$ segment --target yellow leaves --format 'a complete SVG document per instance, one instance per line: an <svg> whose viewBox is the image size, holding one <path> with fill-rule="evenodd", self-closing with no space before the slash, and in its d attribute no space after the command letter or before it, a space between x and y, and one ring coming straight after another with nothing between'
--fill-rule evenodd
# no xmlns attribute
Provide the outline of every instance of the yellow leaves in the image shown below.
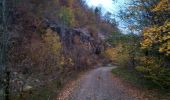
<svg viewBox="0 0 170 100"><path fill-rule="evenodd" d="M152 46L156 46L155 45L159 47L158 51L162 53L164 53L164 54L169 56L170 54L170 22L167 18L167 22L166 20L163 25L156 26L154 25L148 28L145 28L143 32L143 41L141 43L142 48L148 48ZM153 11L160 12L164 12L161 14L166 14L167 11L170 11L170 0L160 0L158 4L151 10Z"/></svg>
<svg viewBox="0 0 170 100"><path fill-rule="evenodd" d="M51 50L53 54L58 54L59 50L60 52L61 45L59 37L55 31L54 33L51 29L47 29L46 32L46 33L43 37L43 39L45 43L49 50L50 52Z"/></svg>
<svg viewBox="0 0 170 100"><path fill-rule="evenodd" d="M144 56L145 57L140 57L140 61L145 63L145 65L148 65L154 63L154 59L156 59L154 57L150 57Z"/></svg>
<svg viewBox="0 0 170 100"><path fill-rule="evenodd" d="M68 58L68 61L70 65L74 65L73 59L72 58Z"/></svg>
<svg viewBox="0 0 170 100"><path fill-rule="evenodd" d="M155 26L149 28L145 28L143 31L143 38L144 38L142 42L141 41L141 46L143 49L151 47L151 46L159 41L160 36L159 27Z"/></svg>
<svg viewBox="0 0 170 100"><path fill-rule="evenodd" d="M108 48L108 50L107 48L105 52L108 57L113 61L116 59L117 53L116 49L114 48Z"/></svg>
<svg viewBox="0 0 170 100"><path fill-rule="evenodd" d="M129 50L126 50L123 46L125 45L121 44L119 44L114 48L107 48L105 51L106 57L107 57L113 62L119 64L119 66L124 67L125 65L126 67L129 62L130 60Z"/></svg>
<svg viewBox="0 0 170 100"><path fill-rule="evenodd" d="M159 52L166 53L167 57L168 56L170 55L170 40L166 41L168 42L163 43L161 47L159 48Z"/></svg>
<svg viewBox="0 0 170 100"><path fill-rule="evenodd" d="M61 67L65 65L72 65L73 67L74 64L73 59L68 57L68 58L63 56L61 58L60 56L60 61L59 62Z"/></svg>
<svg viewBox="0 0 170 100"><path fill-rule="evenodd" d="M65 63L65 58L63 57L62 56L60 60L60 64L62 67Z"/></svg>
<svg viewBox="0 0 170 100"><path fill-rule="evenodd" d="M147 79L148 79L156 83L157 84L164 86L169 85L170 80L169 79L169 74L170 76L169 70L170 72L169 68L164 67L163 64L163 60L162 60L159 58L151 56L142 56L144 57L140 57L139 60L140 63L139 64L135 69L143 74L144 78Z"/></svg>
<svg viewBox="0 0 170 100"><path fill-rule="evenodd" d="M141 48L144 49L152 46L152 41L149 39L144 39L141 44Z"/></svg>
<svg viewBox="0 0 170 100"><path fill-rule="evenodd" d="M136 67L136 70L141 72L144 73L148 73L152 74L153 73L157 73L159 69L160 68L161 68L160 64L161 66L160 62L158 65L157 63L162 61L159 60L155 57L144 56L142 57L139 58L140 64L140 65Z"/></svg>
<svg viewBox="0 0 170 100"><path fill-rule="evenodd" d="M159 26L154 26L147 28L146 27L143 31L143 42L142 40L141 45L142 49L149 48L152 46L157 45L159 46L159 52L165 53L166 55L170 55L170 31L169 33L170 29L170 22L168 21L167 21L163 24L165 25Z"/></svg>
<svg viewBox="0 0 170 100"><path fill-rule="evenodd" d="M60 70L63 71L66 64L67 65L72 65L73 67L74 63L72 59L73 58L66 57L66 55L62 55L60 52L62 47L60 46L62 46L60 40L60 38L57 33L50 29L47 29L45 34L42 36L45 46L47 50L47 52L46 52L50 59L50 56L52 60L56 62L56 64L58 64ZM58 65L53 65L56 66Z"/></svg>
<svg viewBox="0 0 170 100"><path fill-rule="evenodd" d="M42 71L45 67L45 72L49 72L49 74L52 70L53 69L57 68L58 67L55 67L59 65L61 45L59 37L55 32L50 29L46 29L48 30L45 30L45 32L42 36L42 40L32 39L30 47L30 53L28 58L29 58L34 62L32 63L40 64L41 68ZM49 68L46 68L47 67Z"/></svg>
<svg viewBox="0 0 170 100"><path fill-rule="evenodd" d="M159 52L164 52L164 48L160 47L162 48L159 48Z"/></svg>
<svg viewBox="0 0 170 100"><path fill-rule="evenodd" d="M170 21L167 21L163 24L165 25L160 26L159 29L160 29L164 32L169 32L170 26Z"/></svg>
<svg viewBox="0 0 170 100"><path fill-rule="evenodd" d="M161 39L161 45L159 49L159 51L166 54L166 55L170 55L170 31L169 33L170 29L170 22L166 21L168 22L164 22L166 23L160 27L163 33L162 34L162 39L161 37L162 41Z"/></svg>
<svg viewBox="0 0 170 100"><path fill-rule="evenodd" d="M168 36L164 36L161 38L165 41L170 39L170 35Z"/></svg>
<svg viewBox="0 0 170 100"><path fill-rule="evenodd" d="M161 0L155 7L152 11L169 11L170 9L170 1L168 0Z"/></svg>

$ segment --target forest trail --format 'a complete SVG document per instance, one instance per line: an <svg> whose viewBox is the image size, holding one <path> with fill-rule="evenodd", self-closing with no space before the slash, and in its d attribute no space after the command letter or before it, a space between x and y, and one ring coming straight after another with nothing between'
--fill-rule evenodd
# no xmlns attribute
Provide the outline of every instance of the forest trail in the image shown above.
<svg viewBox="0 0 170 100"><path fill-rule="evenodd" d="M60 94L58 99L61 100L134 100L132 96L128 95L117 83L113 78L113 76L111 72L112 69L117 67L102 67L95 69L88 72L81 77L78 81L78 82L71 83L68 87L71 87L71 89L68 89L64 90L62 94L61 95Z"/></svg>

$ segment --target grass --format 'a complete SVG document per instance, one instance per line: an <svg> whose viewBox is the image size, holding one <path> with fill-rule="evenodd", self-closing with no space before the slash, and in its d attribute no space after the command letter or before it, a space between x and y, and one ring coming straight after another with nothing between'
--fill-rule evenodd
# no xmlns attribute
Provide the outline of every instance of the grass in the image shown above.
<svg viewBox="0 0 170 100"><path fill-rule="evenodd" d="M148 80L144 80L143 78L139 77L139 76L136 71L132 70L130 70L123 68L115 68L117 69L113 69L112 72L114 74L122 78L132 84L139 87L151 88L155 88L158 86L152 82Z"/></svg>
<svg viewBox="0 0 170 100"><path fill-rule="evenodd" d="M125 80L131 82L132 83L136 83L134 84L138 83L138 79L135 74L134 76L134 73L130 72L125 69L121 68L116 68L112 70L112 73L118 76L119 76Z"/></svg>
<svg viewBox="0 0 170 100"><path fill-rule="evenodd" d="M164 100L169 100L170 98L169 99L170 93L170 91L165 89L160 88L158 85L149 80L146 80L140 77L140 76L137 72L133 70L129 70L125 68L124 68L119 67L114 69L113 68L112 73L115 75L121 78L132 85L135 86L140 89L151 90L155 91L154 92L147 94L150 95L151 95L155 97L155 95L158 99L159 98L158 100L159 100L161 99L160 98Z"/></svg>

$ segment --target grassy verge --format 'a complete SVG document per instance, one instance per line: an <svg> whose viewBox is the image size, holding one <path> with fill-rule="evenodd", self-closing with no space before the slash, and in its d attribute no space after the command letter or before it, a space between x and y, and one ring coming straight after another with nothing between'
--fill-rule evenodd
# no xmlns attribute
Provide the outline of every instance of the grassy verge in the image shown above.
<svg viewBox="0 0 170 100"><path fill-rule="evenodd" d="M114 70L113 68L112 73L118 76L132 84L139 87L152 88L150 89L154 88L158 87L153 83L150 81L145 80L140 77L138 76L140 75L136 75L138 74L134 71L123 68L117 68L115 69Z"/></svg>
<svg viewBox="0 0 170 100"><path fill-rule="evenodd" d="M132 71L124 68L119 68L119 67L117 68L112 70L112 73L117 76L129 83L133 86L134 86L140 89L148 90L152 90L154 92L147 94L150 95L151 95L155 97L155 95L158 99L159 98L158 100L161 98L161 100L163 99L164 100L169 100L170 98L170 91L165 89L162 89L151 81L147 80L144 79L139 76L136 71Z"/></svg>

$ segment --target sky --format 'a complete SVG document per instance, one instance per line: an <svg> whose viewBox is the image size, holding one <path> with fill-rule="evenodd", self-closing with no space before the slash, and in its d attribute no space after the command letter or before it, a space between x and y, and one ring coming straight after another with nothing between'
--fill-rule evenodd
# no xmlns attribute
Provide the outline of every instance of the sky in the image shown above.
<svg viewBox="0 0 170 100"><path fill-rule="evenodd" d="M105 11L102 13L108 12L106 11L113 12L117 13L120 9L120 7L125 6L128 1L129 0L85 0L89 7L95 7L100 6L104 9L101 10Z"/></svg>
<svg viewBox="0 0 170 100"><path fill-rule="evenodd" d="M130 0L85 0L88 6L91 7L98 7L98 6L102 8L102 11L103 15L107 12L109 12L113 14L114 15L116 15L112 17L116 18L115 19L119 24L119 28L123 33L127 32L125 29L123 24L125 23L120 19L117 17L116 16L118 14L119 10L126 6L129 1Z"/></svg>
<svg viewBox="0 0 170 100"><path fill-rule="evenodd" d="M111 11L113 5L111 4L113 3L112 0L86 0L87 4L91 7L103 6L101 7L105 9L102 9L106 11Z"/></svg>

